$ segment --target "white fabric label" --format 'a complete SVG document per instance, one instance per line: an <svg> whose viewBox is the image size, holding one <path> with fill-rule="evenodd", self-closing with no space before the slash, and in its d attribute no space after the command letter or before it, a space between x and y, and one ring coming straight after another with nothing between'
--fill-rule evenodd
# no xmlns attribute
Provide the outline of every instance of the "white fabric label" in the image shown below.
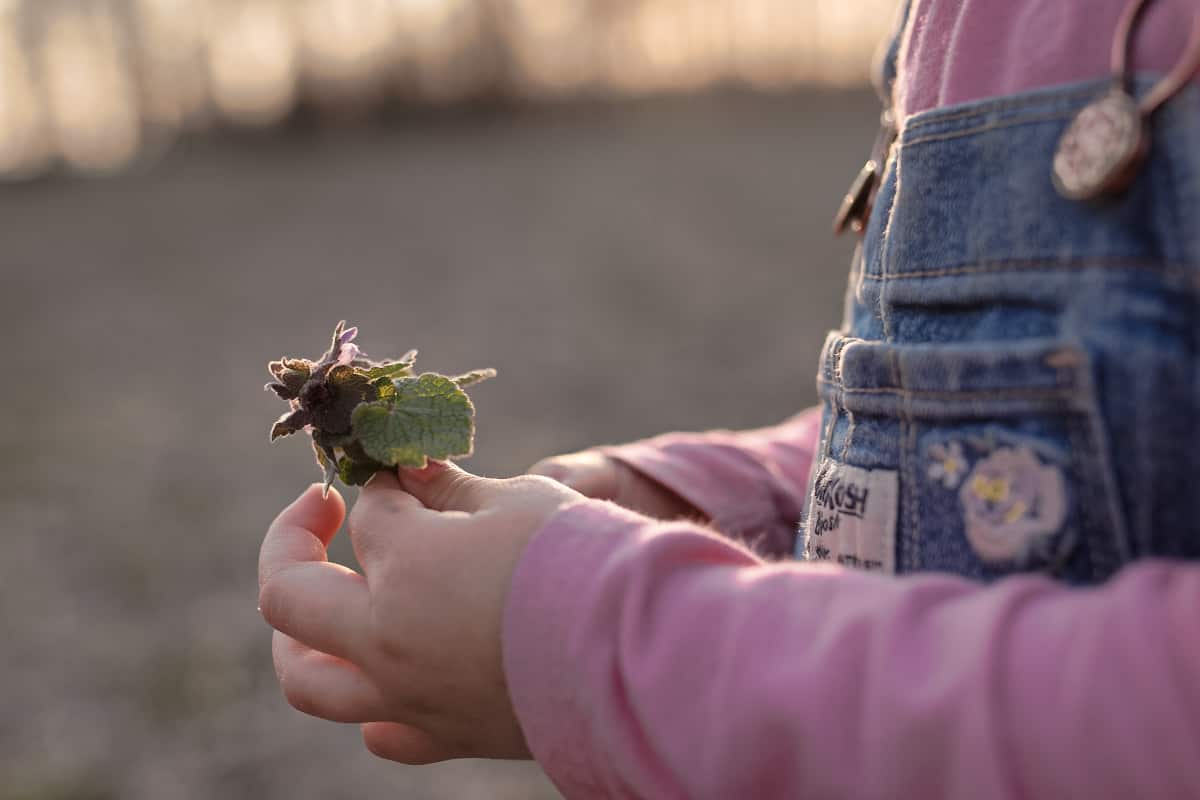
<svg viewBox="0 0 1200 800"><path fill-rule="evenodd" d="M802 559L818 561L832 561L846 566L891 573L895 572L895 540L898 510L898 472L891 470L871 470L850 466L826 459L820 463L814 476L803 540Z"/></svg>

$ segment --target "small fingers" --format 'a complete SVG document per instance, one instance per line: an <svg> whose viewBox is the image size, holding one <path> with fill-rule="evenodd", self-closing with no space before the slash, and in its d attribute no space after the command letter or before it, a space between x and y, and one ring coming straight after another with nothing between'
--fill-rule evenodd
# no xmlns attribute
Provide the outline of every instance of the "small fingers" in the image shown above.
<svg viewBox="0 0 1200 800"><path fill-rule="evenodd" d="M362 725L362 736L365 745L370 752L378 757L401 763L415 765L428 764L466 756L460 749L441 742L422 730L405 724L393 722L370 722Z"/></svg>
<svg viewBox="0 0 1200 800"><path fill-rule="evenodd" d="M370 616L370 601L367 586L362 576L341 565L324 561L316 562L311 561L294 564L274 572L261 587L259 598L260 611L266 621L275 629L317 650L350 659L365 647Z"/></svg>
<svg viewBox="0 0 1200 800"><path fill-rule="evenodd" d="M310 648L284 634L277 632L273 636L272 649L276 672L285 697L290 705L303 713L333 722L360 723L386 718L386 701L381 691L359 668L352 663Z"/></svg>
<svg viewBox="0 0 1200 800"><path fill-rule="evenodd" d="M303 492L298 499L282 511L270 525L261 547L259 561L259 586L264 585L273 573L291 564L326 560L326 547L339 528L345 516L345 503L336 489L323 498L320 485L313 485Z"/></svg>

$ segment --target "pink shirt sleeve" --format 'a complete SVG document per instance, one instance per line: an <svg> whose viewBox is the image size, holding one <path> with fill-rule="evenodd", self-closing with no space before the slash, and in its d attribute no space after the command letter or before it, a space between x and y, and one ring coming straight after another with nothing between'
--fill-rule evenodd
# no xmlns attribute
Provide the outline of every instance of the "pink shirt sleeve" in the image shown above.
<svg viewBox="0 0 1200 800"><path fill-rule="evenodd" d="M809 473L818 438L821 410L813 407L773 427L738 432L722 430L699 433L672 433L624 445L600 448L604 452L666 487L703 512L719 531L752 545L757 552L772 557L785 557L792 554L794 539L806 496Z"/></svg>
<svg viewBox="0 0 1200 800"><path fill-rule="evenodd" d="M988 587L940 574L893 578L797 563L765 564L744 548L687 522L655 523L605 502L585 500L558 513L530 544L517 567L504 615L504 659L511 695L532 752L567 798L894 797L1200 797L1200 647L1195 610L1200 607L1200 566L1158 561L1132 565L1099 589L1072 589L1035 575L1010 578Z"/></svg>

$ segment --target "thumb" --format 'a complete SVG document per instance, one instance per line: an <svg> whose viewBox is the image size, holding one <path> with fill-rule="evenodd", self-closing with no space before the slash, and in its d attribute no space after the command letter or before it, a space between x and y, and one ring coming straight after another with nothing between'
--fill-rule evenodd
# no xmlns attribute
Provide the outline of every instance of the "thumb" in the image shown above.
<svg viewBox="0 0 1200 800"><path fill-rule="evenodd" d="M398 472L399 480L404 490L416 498L427 508L439 511L453 511L476 512L489 503L496 495L495 487L498 481L474 475L463 470L452 462L430 460L424 469L401 468Z"/></svg>

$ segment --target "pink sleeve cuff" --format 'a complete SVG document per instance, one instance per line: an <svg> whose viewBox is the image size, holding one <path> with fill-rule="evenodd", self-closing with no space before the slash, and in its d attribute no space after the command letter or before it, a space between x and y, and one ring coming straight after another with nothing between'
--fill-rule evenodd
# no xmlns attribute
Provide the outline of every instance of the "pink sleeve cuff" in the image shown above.
<svg viewBox="0 0 1200 800"><path fill-rule="evenodd" d="M672 433L624 445L599 448L606 454L668 488L705 514L719 531L744 542L763 555L776 558L791 556L807 490L808 479L819 432L820 408L810 409L779 425L758 430L735 432L720 430L701 433Z"/></svg>

